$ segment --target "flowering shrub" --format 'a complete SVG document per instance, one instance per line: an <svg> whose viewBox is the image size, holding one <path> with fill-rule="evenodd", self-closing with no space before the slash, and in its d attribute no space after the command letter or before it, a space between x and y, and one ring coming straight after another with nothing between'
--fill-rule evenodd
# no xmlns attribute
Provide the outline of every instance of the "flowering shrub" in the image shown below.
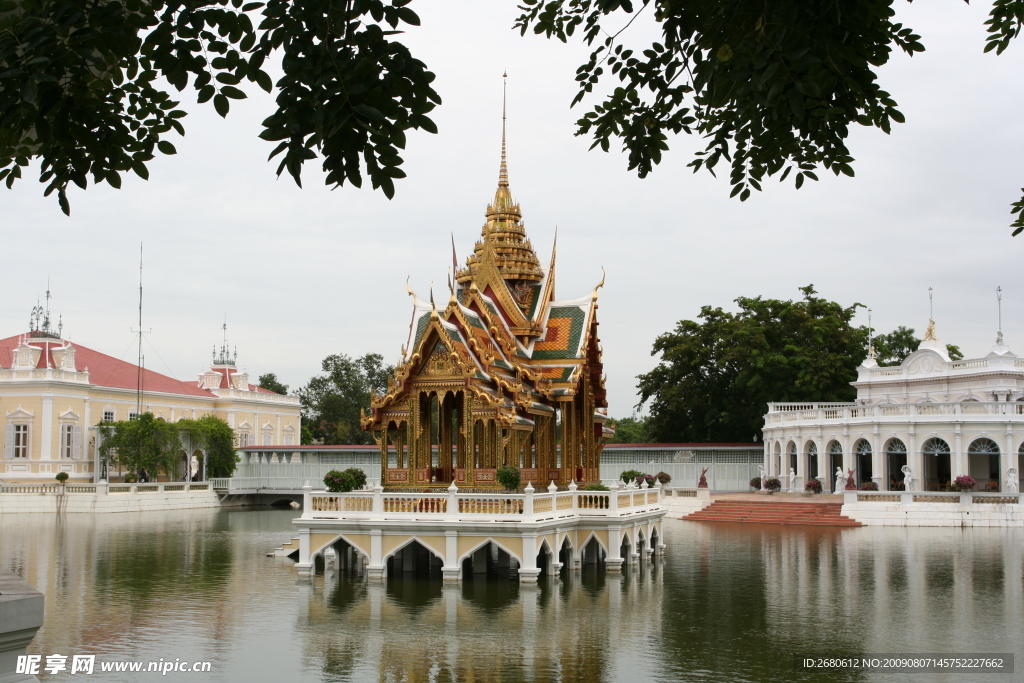
<svg viewBox="0 0 1024 683"><path fill-rule="evenodd" d="M963 475L956 477L953 483L953 488L958 491L964 492L965 491L973 491L978 485L977 481L969 475Z"/></svg>
<svg viewBox="0 0 1024 683"><path fill-rule="evenodd" d="M761 490L761 477L753 477L749 483L751 488L757 490Z"/></svg>
<svg viewBox="0 0 1024 683"><path fill-rule="evenodd" d="M805 490L809 491L816 494L820 494L822 491L822 484L820 480L813 478L808 481L805 485Z"/></svg>
<svg viewBox="0 0 1024 683"><path fill-rule="evenodd" d="M663 486L668 484L673 479L670 475L664 472L660 472L656 475L656 478Z"/></svg>
<svg viewBox="0 0 1024 683"><path fill-rule="evenodd" d="M865 482L860 485L860 490L865 491L879 491L878 483L872 481L870 482Z"/></svg>
<svg viewBox="0 0 1024 683"><path fill-rule="evenodd" d="M343 471L331 470L324 476L324 483L327 490L331 492L349 492L356 488L357 481L350 470Z"/></svg>
<svg viewBox="0 0 1024 683"><path fill-rule="evenodd" d="M778 478L774 477L767 477L764 481L764 486L767 490L775 492L780 491L782 486L781 482Z"/></svg>

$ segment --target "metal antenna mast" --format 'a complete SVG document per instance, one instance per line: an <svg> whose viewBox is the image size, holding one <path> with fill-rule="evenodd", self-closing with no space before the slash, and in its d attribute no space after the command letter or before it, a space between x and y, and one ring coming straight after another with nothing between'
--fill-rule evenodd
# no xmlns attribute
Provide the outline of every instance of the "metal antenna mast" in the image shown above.
<svg viewBox="0 0 1024 683"><path fill-rule="evenodd" d="M143 364L144 360L143 356L142 341L143 334L142 323L143 280L143 245L140 240L140 257L139 280L139 299L138 318L139 322L138 333L138 354L137 377L137 403L136 418L142 414L142 396Z"/></svg>
<svg viewBox="0 0 1024 683"><path fill-rule="evenodd" d="M933 288L929 286L928 290L929 296L929 306L930 308L929 319L932 320L934 319L933 308Z"/></svg>

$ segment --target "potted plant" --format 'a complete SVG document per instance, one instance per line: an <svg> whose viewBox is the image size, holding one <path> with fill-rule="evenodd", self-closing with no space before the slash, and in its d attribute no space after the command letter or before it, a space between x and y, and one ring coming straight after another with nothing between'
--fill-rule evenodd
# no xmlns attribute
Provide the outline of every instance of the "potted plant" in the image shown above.
<svg viewBox="0 0 1024 683"><path fill-rule="evenodd" d="M761 490L761 477L753 477L749 483L751 488L755 490Z"/></svg>
<svg viewBox="0 0 1024 683"><path fill-rule="evenodd" d="M656 475L656 479L664 486L670 483L672 479L670 475L664 472L660 472Z"/></svg>
<svg viewBox="0 0 1024 683"><path fill-rule="evenodd" d="M69 476L67 472L61 471L56 474L55 478L62 486L68 480Z"/></svg>
<svg viewBox="0 0 1024 683"><path fill-rule="evenodd" d="M860 486L860 490L865 491L879 491L878 483L871 481L867 482L863 482Z"/></svg>
<svg viewBox="0 0 1024 683"><path fill-rule="evenodd" d="M628 483L632 482L636 482L638 478L644 474L642 472L635 470L626 470L621 473L620 479L628 484Z"/></svg>
<svg viewBox="0 0 1024 683"><path fill-rule="evenodd" d="M963 492L967 492L974 491L977 487L978 483L975 479L968 475L962 475L955 478L952 488L956 491Z"/></svg>
<svg viewBox="0 0 1024 683"><path fill-rule="evenodd" d="M590 483L583 489L586 491L610 491L609 487L606 486L600 483Z"/></svg>
<svg viewBox="0 0 1024 683"><path fill-rule="evenodd" d="M811 478L805 485L805 490L813 494L820 494L822 491L822 485L821 481L816 478Z"/></svg>
<svg viewBox="0 0 1024 683"><path fill-rule="evenodd" d="M656 479L653 475L646 474L642 474L636 478L636 484L639 488L645 481L649 488L654 486Z"/></svg>
<svg viewBox="0 0 1024 683"><path fill-rule="evenodd" d="M782 487L781 481L775 477L765 477L763 484L765 489L772 493L780 491Z"/></svg>
<svg viewBox="0 0 1024 683"><path fill-rule="evenodd" d="M497 469L495 476L497 481L509 492L516 491L521 481L521 477L519 469L510 465L506 465Z"/></svg>

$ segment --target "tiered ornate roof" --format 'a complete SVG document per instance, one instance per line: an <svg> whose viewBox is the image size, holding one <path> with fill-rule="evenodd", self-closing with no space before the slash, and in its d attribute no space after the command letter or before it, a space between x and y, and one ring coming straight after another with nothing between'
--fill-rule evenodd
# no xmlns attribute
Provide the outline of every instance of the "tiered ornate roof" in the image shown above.
<svg viewBox="0 0 1024 683"><path fill-rule="evenodd" d="M469 392L475 402L474 415L486 406L499 428L531 430L538 416L552 418L557 409L575 408L579 443L572 446L588 453L587 463L599 452L607 406L596 318L598 285L591 294L577 299L555 302L554 286L556 249L553 245L549 266L543 268L526 233L519 205L514 201L509 186L503 116L502 150L497 190L486 211L481 236L464 267L456 270L448 304L439 311L433 301L425 302L409 290L415 301L409 333L387 394L373 399L370 414L363 419L364 428L379 432L410 418L409 398L425 392L426 377L449 378L436 395L456 390Z"/></svg>

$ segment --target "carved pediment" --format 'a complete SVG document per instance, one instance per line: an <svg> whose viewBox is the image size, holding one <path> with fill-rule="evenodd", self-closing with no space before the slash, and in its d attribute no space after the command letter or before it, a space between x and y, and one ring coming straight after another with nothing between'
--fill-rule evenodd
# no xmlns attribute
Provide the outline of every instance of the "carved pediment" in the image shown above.
<svg viewBox="0 0 1024 683"><path fill-rule="evenodd" d="M437 341L431 353L421 367L420 374L424 376L450 376L460 374L458 367L452 359L451 354L447 348L441 341Z"/></svg>
<svg viewBox="0 0 1024 683"><path fill-rule="evenodd" d="M58 416L60 420L75 421L80 420L80 416L76 413L69 407L68 407L66 411L62 413Z"/></svg>
<svg viewBox="0 0 1024 683"><path fill-rule="evenodd" d="M7 413L7 419L29 419L34 417L34 414L25 410L20 404L19 407L14 411Z"/></svg>
<svg viewBox="0 0 1024 683"><path fill-rule="evenodd" d="M247 430L252 428L251 424L246 420L241 423L238 427L238 429L243 430Z"/></svg>

